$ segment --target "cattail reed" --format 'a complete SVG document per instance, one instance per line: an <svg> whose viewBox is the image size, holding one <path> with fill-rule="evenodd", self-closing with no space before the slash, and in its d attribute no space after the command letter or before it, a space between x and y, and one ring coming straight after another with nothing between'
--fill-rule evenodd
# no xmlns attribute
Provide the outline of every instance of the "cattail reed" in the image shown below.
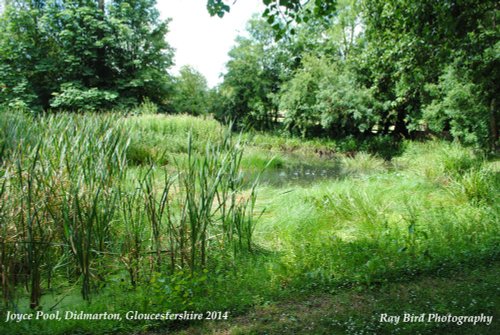
<svg viewBox="0 0 500 335"><path fill-rule="evenodd" d="M0 131L4 136L0 144L0 275L3 301L11 305L16 299L17 288L22 284L28 289L31 308L38 308L44 290L51 288L55 278L63 278L67 281L80 284L82 297L88 301L101 283L106 282L112 273L126 273L133 288L160 273L164 275L186 270L192 274L218 260L221 250L237 252L252 249L252 236L255 223L253 216L257 186L245 191L240 166L244 145L227 130L219 141L194 146L191 134L187 139L186 161L177 162L175 166L160 166L152 162L134 178L127 177L127 151L129 137L119 116L62 114L42 116L36 119L20 114L0 114Z"/></svg>

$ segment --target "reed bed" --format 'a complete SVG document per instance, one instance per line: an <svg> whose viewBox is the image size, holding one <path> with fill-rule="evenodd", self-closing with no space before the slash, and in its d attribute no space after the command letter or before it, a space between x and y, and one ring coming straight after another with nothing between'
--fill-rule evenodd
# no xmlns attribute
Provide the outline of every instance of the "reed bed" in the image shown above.
<svg viewBox="0 0 500 335"><path fill-rule="evenodd" d="M2 297L6 306L16 305L23 293L22 286L29 294L30 308L38 308L43 293L51 290L54 283L79 283L84 300L90 300L94 292L116 274L127 272L132 287L147 283L158 275L167 276L188 269L192 273L206 267L208 260L217 258L221 250L230 250L234 254L252 249L253 211L256 197L254 184L248 197L243 196L243 179L239 169L244 145L228 131L223 133L222 140L214 143L207 140L203 154L194 151L191 132L187 139L187 164L181 163L172 171L151 162L145 171L134 178L129 179L127 152L130 142L124 120L115 115L79 115L73 114L47 115L36 119L22 115L5 113L0 115L0 130L3 139L0 152L0 248Z"/></svg>
<svg viewBox="0 0 500 335"><path fill-rule="evenodd" d="M500 184L498 159L486 160L475 152L456 144L443 142L405 143L406 150L388 164L377 156L362 153L340 160L347 177L287 188L249 184L242 175L242 169L276 168L314 157L314 143L308 143L302 156L289 156L266 163L282 145L301 146L301 141L276 138L267 151L269 137L235 136L212 120L154 115L137 116L59 114L33 118L20 114L0 113L0 247L1 317L8 311L81 309L95 312L141 310L149 312L194 310L243 312L252 306L290 297L301 299L307 293L348 291L357 296L365 287L385 287L391 282L413 281L426 274L439 277L448 271L466 272L482 263L486 268L498 263L500 227L498 199ZM3 323L6 334L25 334L27 329L40 334L105 333L120 331L142 331L156 323L152 321L130 323L104 320L98 323L83 322ZM444 306L461 313L491 312L457 304L450 298ZM481 283L476 289L486 297L477 306L490 304L491 290ZM142 145L154 154L141 159L140 152ZM245 140L250 142L250 153L244 156ZM393 310L406 310L415 304L398 306ZM264 207L267 213L260 218L255 215ZM421 298L422 306L430 306L428 298ZM173 322L171 331L180 324ZM83 299L76 295L79 288Z"/></svg>

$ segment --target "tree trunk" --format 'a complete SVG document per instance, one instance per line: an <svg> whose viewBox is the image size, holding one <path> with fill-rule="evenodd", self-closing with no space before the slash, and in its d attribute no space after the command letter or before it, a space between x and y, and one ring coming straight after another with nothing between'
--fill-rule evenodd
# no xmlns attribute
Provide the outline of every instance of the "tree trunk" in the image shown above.
<svg viewBox="0 0 500 335"><path fill-rule="evenodd" d="M399 109L398 112L396 122L395 124L394 135L398 137L408 138L409 136L409 132L406 123L404 119L406 115L403 109Z"/></svg>

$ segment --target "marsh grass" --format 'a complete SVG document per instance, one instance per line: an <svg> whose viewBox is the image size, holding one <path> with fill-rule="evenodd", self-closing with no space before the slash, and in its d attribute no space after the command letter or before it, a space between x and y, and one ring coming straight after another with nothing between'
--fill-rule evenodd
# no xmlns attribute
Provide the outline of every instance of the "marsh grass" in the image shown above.
<svg viewBox="0 0 500 335"><path fill-rule="evenodd" d="M407 150L399 158L395 158L390 168L376 162L371 172L367 166L365 171L342 180L328 181L305 187L296 187L287 191L266 189L267 211L256 234L259 242L283 253L281 260L285 266L280 278L292 287L329 290L341 285L376 285L393 280L410 280L421 274L442 271L465 264L473 264L498 257L498 235L500 228L498 201L499 190L497 165L486 161L483 157L457 145L443 142L406 143ZM349 163L358 164L353 157Z"/></svg>
<svg viewBox="0 0 500 335"><path fill-rule="evenodd" d="M454 178L451 190L456 197L463 196L469 201L479 205L481 204L492 205L498 204L500 200L499 196L500 182L500 172L482 167L477 168L475 167Z"/></svg>
<svg viewBox="0 0 500 335"><path fill-rule="evenodd" d="M225 128L212 118L198 118L186 115L171 116L146 114L141 116L130 116L124 120L124 126L127 130L131 139L131 142L127 150L127 155L130 163L137 165L148 165L153 163L157 165L164 165L169 164L174 165L175 161L185 160L187 156L188 146L187 138L190 133L192 138L191 150L203 153L207 142L215 143L221 140Z"/></svg>
<svg viewBox="0 0 500 335"><path fill-rule="evenodd" d="M4 219L3 229L7 240L3 244L4 248L13 248L7 243L13 243L14 253L2 273L5 289L14 292L20 278L29 283L30 305L33 309L39 305L42 292L42 271L46 276L45 282L50 286L53 274L52 259L70 256L74 261L73 275L81 279L83 295L87 300L90 296L91 277L96 276L91 270L92 264L97 264L104 253L108 251L109 227L117 207L117 195L112 189L114 184L119 182L126 163L125 156L126 142L121 132L111 126L116 121L116 117L108 116L101 117L68 115L58 116L47 116L39 120L32 120L28 117L13 117L2 114L2 129L8 129L12 137L21 136L10 143L18 143L17 148L11 145L5 152L3 165L4 193L2 211ZM13 302L13 293L3 297L8 302Z"/></svg>
<svg viewBox="0 0 500 335"><path fill-rule="evenodd" d="M206 267L209 259L216 257L221 250L232 250L234 258L240 252L253 250L252 237L255 223L252 218L256 197L256 183L244 194L242 174L240 168L244 144L227 130L219 132L218 124L187 117L164 123L155 116L145 115L141 121L164 137L171 132L177 137L185 136L185 158L176 163L176 170L158 166L151 160L148 168L131 180L127 176L127 151L132 140L126 134L124 126L133 121L110 115L48 115L36 120L25 116L19 117L10 115L2 115L0 125L8 140L3 145L0 204L2 229L1 245L3 298L6 303L14 303L19 282L29 287L31 308L38 308L42 292L42 285L49 287L54 278L64 275L68 281L80 280L82 297L86 300L114 273L122 271L119 266L107 266L118 257L129 276L130 283L133 287L149 281L160 273L174 274L187 268L193 273ZM55 267L54 259L67 259L66 265ZM192 122L202 123L203 129L193 127ZM211 143L212 133L219 139Z"/></svg>
<svg viewBox="0 0 500 335"><path fill-rule="evenodd" d="M256 182L248 184L244 177L245 169L277 168L316 157L319 146L333 143L307 142L264 135L231 134L213 120L182 116L172 117L150 115L121 117L108 115L50 115L35 119L21 115L0 114L1 150L0 177L0 274L2 281L2 297L9 309L51 308L122 311L141 309L148 311L187 309L209 310L226 309L238 312L289 295L311 292L335 292L341 288L383 287L388 282L410 281L425 273L438 276L443 272L497 259L499 254L500 219L498 203L499 177L498 164L458 145L443 142L407 143L401 157L393 158L390 167L371 153L343 159L343 164L350 173L347 178L326 180L307 186L285 187L261 186ZM77 328L92 333L145 329L154 323L102 322L98 326L78 321L73 322L28 324L27 329L53 334L74 333ZM7 324L6 333L23 333L21 327ZM268 163L270 158L290 150L294 153ZM79 286L82 298L66 293Z"/></svg>
<svg viewBox="0 0 500 335"><path fill-rule="evenodd" d="M213 248L231 248L236 252L245 249L251 252L252 244L253 224L252 217L256 194L255 185L251 188L250 195L247 199L243 194L243 178L240 169L240 165L243 152L243 146L239 139L235 141L230 133L226 132L224 139L218 144L207 143L204 156L196 155L192 145L192 136L188 140L187 165L178 165L175 180L175 188L179 193L173 196L176 205L167 204L167 208L178 208L177 213L169 212L167 216L167 238L170 242L169 249L171 257L171 268L188 266L191 271L205 267ZM165 173L165 185L160 198L168 202L169 177Z"/></svg>
<svg viewBox="0 0 500 335"><path fill-rule="evenodd" d="M380 158L365 152L358 152L354 157L344 156L341 160L344 168L351 174L371 174L384 172L387 168L387 164L384 160Z"/></svg>

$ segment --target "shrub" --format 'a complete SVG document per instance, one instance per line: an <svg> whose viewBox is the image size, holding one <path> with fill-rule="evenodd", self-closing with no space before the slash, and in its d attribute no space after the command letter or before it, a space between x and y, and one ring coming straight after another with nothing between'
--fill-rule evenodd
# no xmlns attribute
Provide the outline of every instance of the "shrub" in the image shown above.
<svg viewBox="0 0 500 335"><path fill-rule="evenodd" d="M140 105L133 109L133 114L136 115L153 115L158 113L158 106L154 103L148 98L146 97Z"/></svg>
<svg viewBox="0 0 500 335"><path fill-rule="evenodd" d="M487 147L489 136L488 123L489 125L489 112L487 104L484 103L481 92L483 90L469 78L468 74L454 66L448 66L444 73L440 78L438 84L427 85L427 91L434 100L424 108L424 118L428 123L431 130L438 132L449 131L454 138L465 144L483 147Z"/></svg>
<svg viewBox="0 0 500 335"><path fill-rule="evenodd" d="M375 115L376 101L371 90L355 82L355 76L346 66L342 67L326 58L320 58L312 56L304 57L302 68L297 71L294 76L284 87L281 94L280 109L286 111L285 126L293 132L299 132L302 136L313 135L315 129L320 128L322 132L334 137L339 137L351 134L357 135L369 132L379 118Z"/></svg>
<svg viewBox="0 0 500 335"><path fill-rule="evenodd" d="M92 88L88 89L76 84L62 84L59 93L53 93L54 97L50 102L50 106L55 109L71 111L92 112L112 108L114 101L118 98L118 93L112 91L100 90L97 88Z"/></svg>

